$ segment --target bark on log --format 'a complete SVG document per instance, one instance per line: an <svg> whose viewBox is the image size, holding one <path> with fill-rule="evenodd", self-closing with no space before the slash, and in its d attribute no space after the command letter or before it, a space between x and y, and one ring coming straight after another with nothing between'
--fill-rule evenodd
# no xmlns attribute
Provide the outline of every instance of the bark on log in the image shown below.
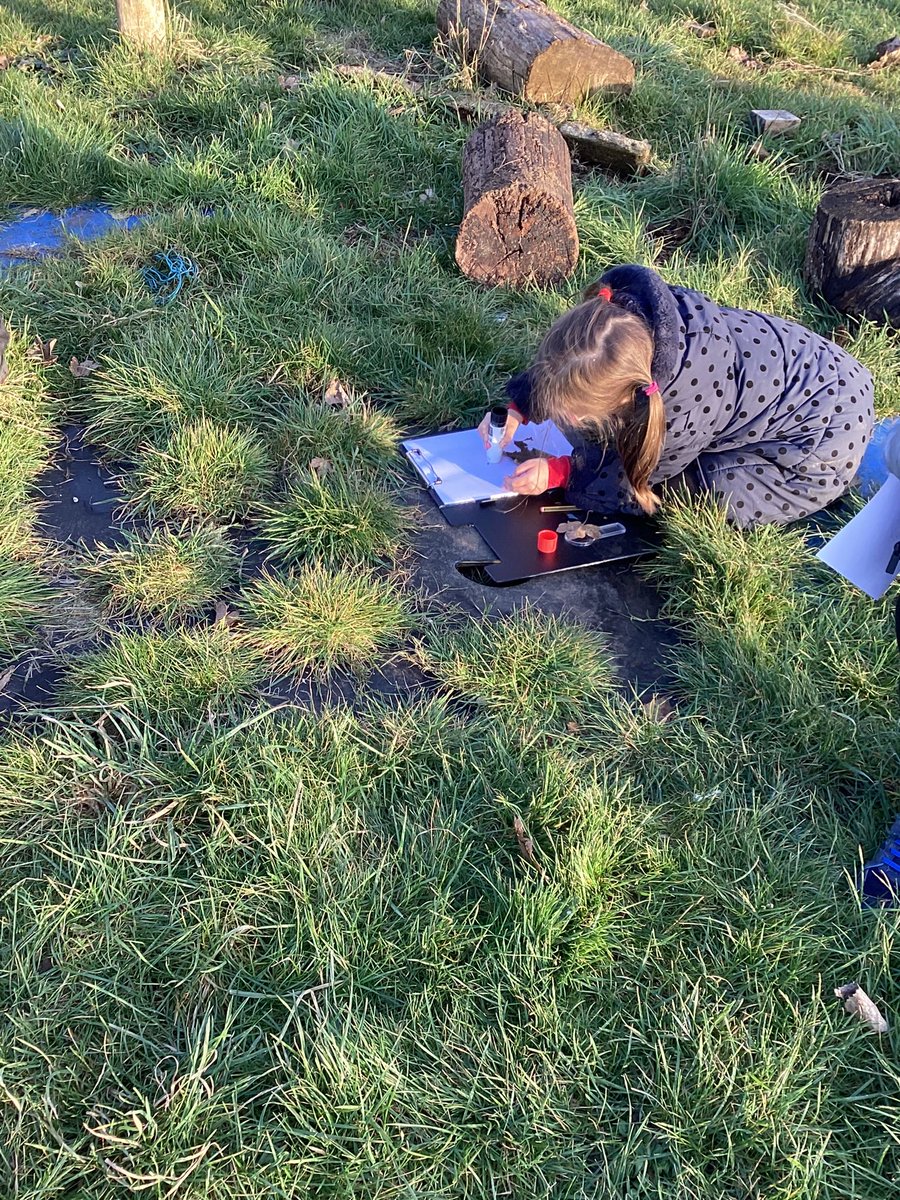
<svg viewBox="0 0 900 1200"><path fill-rule="evenodd" d="M839 311L900 326L900 180L873 179L865 181L840 184L823 197L810 228L805 270L808 284Z"/></svg>
<svg viewBox="0 0 900 1200"><path fill-rule="evenodd" d="M570 155L564 139L550 122L536 113L524 115L513 109L474 130L467 141L463 155L464 214L456 242L456 260L463 273L483 284L519 286L529 283L550 285L568 277L577 263L579 244L574 218Z"/></svg>
<svg viewBox="0 0 900 1200"><path fill-rule="evenodd" d="M571 103L594 91L628 91L633 84L635 71L629 59L551 11L539 0L440 0L437 16L438 28L456 45L462 58L474 64L481 75L506 91L535 103Z"/></svg>
<svg viewBox="0 0 900 1200"><path fill-rule="evenodd" d="M148 48L157 48L165 43L167 34L167 9L166 0L116 0L117 13L120 36L136 45Z"/></svg>

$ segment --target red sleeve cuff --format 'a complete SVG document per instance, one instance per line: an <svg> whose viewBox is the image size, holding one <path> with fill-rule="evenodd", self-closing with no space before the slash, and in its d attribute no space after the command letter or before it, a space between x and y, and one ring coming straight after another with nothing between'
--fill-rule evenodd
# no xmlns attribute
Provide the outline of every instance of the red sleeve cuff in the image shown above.
<svg viewBox="0 0 900 1200"><path fill-rule="evenodd" d="M571 458L568 456L550 457L548 463L549 478L548 489L565 487L569 480L571 472Z"/></svg>

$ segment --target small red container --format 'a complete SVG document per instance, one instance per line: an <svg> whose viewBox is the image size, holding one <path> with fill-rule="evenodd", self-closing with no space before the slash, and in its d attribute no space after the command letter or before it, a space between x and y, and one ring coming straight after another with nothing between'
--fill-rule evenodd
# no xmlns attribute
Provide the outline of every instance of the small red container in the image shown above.
<svg viewBox="0 0 900 1200"><path fill-rule="evenodd" d="M554 530L540 530L537 536L537 547L539 552L544 553L552 553L557 549L558 539L558 533Z"/></svg>

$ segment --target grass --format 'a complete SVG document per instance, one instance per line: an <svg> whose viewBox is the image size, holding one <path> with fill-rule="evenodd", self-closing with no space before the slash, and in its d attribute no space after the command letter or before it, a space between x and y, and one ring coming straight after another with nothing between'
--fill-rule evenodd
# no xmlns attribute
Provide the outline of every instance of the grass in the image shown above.
<svg viewBox="0 0 900 1200"><path fill-rule="evenodd" d="M158 618L168 621L181 617L198 616L218 598L237 573L237 556L223 531L213 528L174 527L156 526L147 535L127 534L123 546L102 549L83 559L80 568L90 591L103 601L109 613L117 617Z"/></svg>
<svg viewBox="0 0 900 1200"><path fill-rule="evenodd" d="M898 173L900 72L865 69L873 45L898 31L889 0L568 0L558 8L636 61L633 93L583 103L575 117L653 141L654 169L635 181L576 174L579 271L558 291L479 291L459 276L452 257L465 129L425 98L331 69L361 52L458 75L432 52L435 6L422 0L179 4L169 47L152 57L117 44L109 3L9 0L0 14L0 55L25 57L0 73L0 202L59 208L88 197L149 215L140 228L0 277L0 311L13 329L10 380L0 388L0 650L9 657L28 644L49 559L65 606L66 568L92 577L121 624L64 667L57 708L27 710L0 729L0 1192L26 1200L139 1193L187 1200L273 1197L634 1200L893 1200L897 1173L898 1079L892 1036L873 1038L843 1012L832 988L854 978L896 1019L898 914L861 912L849 877L900 807L897 675L889 600L872 604L823 571L797 531L733 532L706 506L670 510L667 546L651 568L681 636L671 658L672 713L616 689L610 648L589 628L521 604L500 621L448 611L445 596L413 608L393 569L410 541L394 444L406 428L458 427L478 416L585 282L618 261L642 262L731 304L780 313L841 339L875 374L881 413L897 410L900 344L892 331L846 320L805 291L801 269L808 221L825 186L840 173ZM151 531L114 552L50 551L35 488L67 421L79 421L123 476L128 499L152 518ZM272 673L376 668L411 633L436 689L309 709L274 705L265 688ZM197 260L201 274L170 306L156 307L139 274L153 252L169 245ZM751 107L792 109L804 122L760 161L746 118ZM241 624L202 622L224 585L241 587ZM239 524L252 552L235 565L218 527ZM34 339L56 340L57 364L27 357ZM65 369L72 355L102 364L83 380ZM343 410L323 402L334 378L350 396ZM714 21L714 37L696 38L688 22Z"/></svg>
<svg viewBox="0 0 900 1200"><path fill-rule="evenodd" d="M351 562L372 562L387 558L396 552L404 527L404 512L382 486L368 486L359 478L328 473L323 478L311 473L304 477L298 477L276 504L266 508L259 520L261 533L269 548L269 559L290 566L306 562L329 565Z"/></svg>
<svg viewBox="0 0 900 1200"><path fill-rule="evenodd" d="M310 566L287 578L265 575L243 594L240 608L250 628L249 641L269 658L277 670L285 672L328 672L338 668L358 669L376 664L410 626L410 608L394 581L357 568L333 570L320 566Z"/></svg>
<svg viewBox="0 0 900 1200"><path fill-rule="evenodd" d="M83 697L88 703L113 711L120 708L138 713L145 718L189 714L196 720L212 720L215 714L254 692L265 673L264 661L234 637L224 622L203 629L121 634L111 644L75 661L66 682L66 693L74 703Z"/></svg>
<svg viewBox="0 0 900 1200"><path fill-rule="evenodd" d="M142 455L136 474L135 502L138 508L153 516L227 520L245 512L248 506L263 496L272 476L272 465L260 440L235 426L217 424L206 417L178 427L162 447L148 447Z"/></svg>
<svg viewBox="0 0 900 1200"><path fill-rule="evenodd" d="M30 561L17 561L0 554L0 654L4 660L23 647L28 636L39 624L50 594L48 585Z"/></svg>
<svg viewBox="0 0 900 1200"><path fill-rule="evenodd" d="M450 688L486 707L490 711L530 721L549 722L589 720L613 685L615 674L604 637L571 621L545 615L526 605L517 611L514 620L501 624L468 620L459 626L433 622L420 647L421 662Z"/></svg>

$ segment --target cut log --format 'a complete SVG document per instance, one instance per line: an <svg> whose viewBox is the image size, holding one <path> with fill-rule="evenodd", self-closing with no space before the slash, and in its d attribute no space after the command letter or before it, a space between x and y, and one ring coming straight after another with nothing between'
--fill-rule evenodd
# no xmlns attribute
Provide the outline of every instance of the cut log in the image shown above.
<svg viewBox="0 0 900 1200"><path fill-rule="evenodd" d="M468 138L463 155L464 214L456 242L456 260L463 273L482 284L518 287L526 284L553 285L569 275L577 263L579 242L574 218L570 155L564 139L551 123L536 113L524 115L512 110L478 127Z"/></svg>
<svg viewBox="0 0 900 1200"><path fill-rule="evenodd" d="M461 58L475 66L480 75L510 93L535 103L572 103L595 91L628 91L635 82L633 62L588 33L577 28L536 0L440 0L437 15L438 27L456 48Z"/></svg>
<svg viewBox="0 0 900 1200"><path fill-rule="evenodd" d="M810 230L805 269L808 284L839 311L900 326L900 180L871 179L840 184L826 194L819 205Z"/></svg>

